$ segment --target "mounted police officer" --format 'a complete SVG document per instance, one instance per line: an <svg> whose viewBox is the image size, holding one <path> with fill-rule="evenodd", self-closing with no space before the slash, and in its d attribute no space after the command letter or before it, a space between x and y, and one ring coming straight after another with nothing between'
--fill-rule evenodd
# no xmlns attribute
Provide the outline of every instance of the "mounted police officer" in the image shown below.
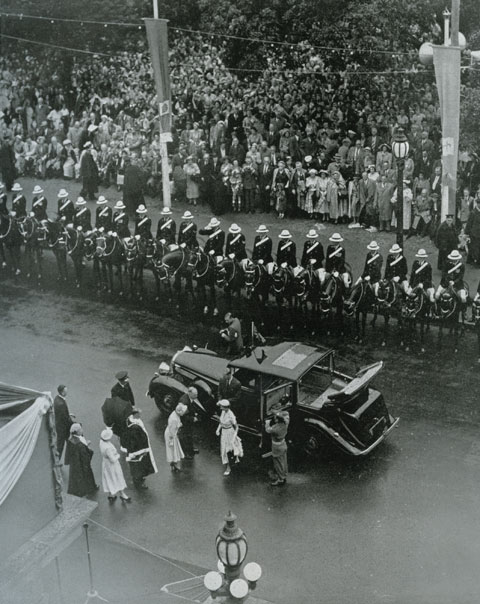
<svg viewBox="0 0 480 604"><path fill-rule="evenodd" d="M36 185L33 190L32 211L36 219L40 221L47 219L47 207L48 203L47 200L43 194L44 192L42 188L38 185Z"/></svg>
<svg viewBox="0 0 480 604"><path fill-rule="evenodd" d="M417 251L415 256L416 258L412 265L409 286L407 290L407 295L413 295L413 288L420 287L427 292L431 303L434 303L434 293L435 293L432 276L432 265L427 261L428 255L425 250L422 248Z"/></svg>
<svg viewBox="0 0 480 604"><path fill-rule="evenodd" d="M280 267L284 262L291 268L297 267L296 252L296 245L292 238L291 233L286 229L281 231L279 237L280 241L279 241L277 249L277 263Z"/></svg>
<svg viewBox="0 0 480 604"><path fill-rule="evenodd" d="M172 210L168 207L164 207L161 212L161 216L158 222L156 236L157 240L165 240L167 245L175 244L176 240L176 224L172 216Z"/></svg>
<svg viewBox="0 0 480 604"><path fill-rule="evenodd" d="M73 218L75 213L75 208L73 202L69 198L68 192L64 189L61 189L58 194L58 218L64 218L67 224L73 222Z"/></svg>
<svg viewBox="0 0 480 604"><path fill-rule="evenodd" d="M77 199L75 206L76 206L76 211L73 220L73 225L75 228L82 227L83 232L92 231L91 220L91 214L90 210L87 206L87 203L83 197L79 196Z"/></svg>
<svg viewBox="0 0 480 604"><path fill-rule="evenodd" d="M467 300L467 296L464 281L465 266L464 266L461 253L457 250L452 250L448 255L446 261L444 262L441 281L434 298L438 300L442 292L446 290L451 283L457 295L463 304L466 304Z"/></svg>
<svg viewBox="0 0 480 604"><path fill-rule="evenodd" d="M325 269L327 273L333 274L337 273L341 275L346 288L350 288L350 276L347 271L345 265L345 261L346 253L344 247L341 245L344 240L342 236L338 233L333 233L329 240L331 243L327 248L325 264Z"/></svg>
<svg viewBox="0 0 480 604"><path fill-rule="evenodd" d="M126 238L132 236L129 228L129 220L128 215L125 211L126 207L122 200L117 201L114 207L113 222L113 228L120 238Z"/></svg>
<svg viewBox="0 0 480 604"><path fill-rule="evenodd" d="M213 217L204 229L200 229L199 233L202 235L207 235L208 238L204 246L204 252L216 256L223 256L223 253L225 241L225 233L220 227L220 222L217 218Z"/></svg>
<svg viewBox="0 0 480 604"><path fill-rule="evenodd" d="M113 227L113 213L112 209L108 204L107 199L102 195L100 195L96 203L95 229L96 228L98 229L103 227L106 232L114 230Z"/></svg>
<svg viewBox="0 0 480 604"><path fill-rule="evenodd" d="M314 229L310 229L306 235L307 239L304 244L301 262L301 265L305 268L312 264L313 264L314 269L319 269L323 267L324 255L324 250L322 245L318 239L319 237L318 232Z"/></svg>
<svg viewBox="0 0 480 604"><path fill-rule="evenodd" d="M381 279L383 260L383 258L379 251L380 247L376 241L371 241L367 247L368 250L362 275L357 281L357 283L361 279L367 281L377 295L378 283Z"/></svg>
<svg viewBox="0 0 480 604"><path fill-rule="evenodd" d="M390 248L386 262L384 278L388 280L392 280L396 283L400 283L404 292L407 293L408 283L407 277L408 269L406 258L404 257L402 248L396 243Z"/></svg>
<svg viewBox="0 0 480 604"><path fill-rule="evenodd" d="M134 235L136 236L138 235L145 240L153 239L151 231L151 227L152 223L150 218L146 215L148 211L144 204L140 204L136 210L135 226Z"/></svg>
<svg viewBox="0 0 480 604"><path fill-rule="evenodd" d="M7 199L7 195L5 192L5 185L2 183L0 183L0 215L7 216L8 216Z"/></svg>
<svg viewBox="0 0 480 604"><path fill-rule="evenodd" d="M197 235L197 226L193 221L194 217L188 209L182 216L182 222L180 223L177 240L177 244L180 245L185 244L189 249L193 250L198 248Z"/></svg>
<svg viewBox="0 0 480 604"><path fill-rule="evenodd" d="M19 183L15 183L12 188L12 192L14 193L12 200L12 211L14 212L17 219L26 217L26 199L22 193L23 189Z"/></svg>
<svg viewBox="0 0 480 604"><path fill-rule="evenodd" d="M225 256L230 256L230 254L234 254L237 262L239 262L247 257L245 236L243 235L241 227L234 222L230 227L226 239L225 252Z"/></svg>
<svg viewBox="0 0 480 604"><path fill-rule="evenodd" d="M272 251L272 239L268 235L269 231L266 226L262 224L256 230L257 235L256 235L252 252L252 261L254 262L267 264L273 262Z"/></svg>

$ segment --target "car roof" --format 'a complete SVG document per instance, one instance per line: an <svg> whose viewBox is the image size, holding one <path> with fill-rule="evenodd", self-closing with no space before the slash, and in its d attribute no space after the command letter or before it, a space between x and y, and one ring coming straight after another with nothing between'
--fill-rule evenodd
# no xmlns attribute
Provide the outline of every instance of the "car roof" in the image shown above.
<svg viewBox="0 0 480 604"><path fill-rule="evenodd" d="M250 370L256 373L269 375L293 381L297 380L313 365L332 352L332 349L319 346L314 347L297 342L284 342L273 346L257 347L250 356L246 356L230 361L229 366L236 369L243 369ZM261 359L262 355L262 350L266 356L260 365L257 359Z"/></svg>

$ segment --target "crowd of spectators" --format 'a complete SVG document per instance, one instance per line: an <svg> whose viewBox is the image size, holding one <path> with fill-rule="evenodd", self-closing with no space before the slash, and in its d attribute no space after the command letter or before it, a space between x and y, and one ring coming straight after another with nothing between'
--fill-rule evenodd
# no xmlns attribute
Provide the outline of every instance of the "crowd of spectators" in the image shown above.
<svg viewBox="0 0 480 604"><path fill-rule="evenodd" d="M265 48L267 68L241 78L225 66L223 46L196 33L177 35L171 43L170 58L173 115L173 142L168 144L173 198L211 205L215 214L226 212L277 212L280 218L300 216L386 231L395 225L397 169L390 145L396 128L403 127L411 146L404 173L404 228L412 234L427 235L438 216L441 180L439 108L431 73L417 71L410 55L398 55L394 65L404 73L357 74L355 59L339 62L337 53L321 55L309 43ZM9 191L16 175L51 178L79 179L85 176L84 155L94 158L97 185L126 187L129 171L136 176L131 210L143 201L143 193L160 197L162 188L157 109L149 56L144 46L137 44L115 56L75 56L67 82L56 50L41 57L16 48L0 57L0 171ZM466 224L476 191L471 158L464 154L460 164L458 220ZM88 194L94 199L95 188Z"/></svg>

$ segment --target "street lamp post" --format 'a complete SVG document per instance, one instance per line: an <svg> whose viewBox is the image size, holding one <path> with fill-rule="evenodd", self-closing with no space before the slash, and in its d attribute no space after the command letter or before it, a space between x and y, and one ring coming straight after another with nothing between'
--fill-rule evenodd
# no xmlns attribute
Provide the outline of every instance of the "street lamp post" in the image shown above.
<svg viewBox="0 0 480 604"><path fill-rule="evenodd" d="M254 562L247 563L243 569L243 577L241 577L242 565L246 557L248 549L247 541L244 533L236 524L236 517L230 510L225 519L225 523L218 533L216 540L216 550L218 558L218 571L209 571L204 578L204 584L213 598L222 597L225 604L238 604L245 601L251 590L256 589L256 583L260 579L262 572L261 566Z"/></svg>
<svg viewBox="0 0 480 604"><path fill-rule="evenodd" d="M403 249L403 232L404 228L403 221L404 211L403 188L403 177L405 164L405 160L408 155L409 149L409 144L404 132L403 128L397 128L394 140L392 144L392 151L396 159L397 167L397 203L396 208L397 230L397 235L396 240L398 245Z"/></svg>

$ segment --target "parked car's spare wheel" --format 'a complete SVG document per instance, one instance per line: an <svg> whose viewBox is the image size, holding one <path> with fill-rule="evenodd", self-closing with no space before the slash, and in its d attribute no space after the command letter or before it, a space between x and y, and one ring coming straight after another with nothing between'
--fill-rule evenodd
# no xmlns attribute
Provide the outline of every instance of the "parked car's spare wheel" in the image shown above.
<svg viewBox="0 0 480 604"><path fill-rule="evenodd" d="M164 415L168 416L175 408L181 395L181 393L171 388L165 387L160 392L156 392L155 397L155 403L157 407Z"/></svg>

